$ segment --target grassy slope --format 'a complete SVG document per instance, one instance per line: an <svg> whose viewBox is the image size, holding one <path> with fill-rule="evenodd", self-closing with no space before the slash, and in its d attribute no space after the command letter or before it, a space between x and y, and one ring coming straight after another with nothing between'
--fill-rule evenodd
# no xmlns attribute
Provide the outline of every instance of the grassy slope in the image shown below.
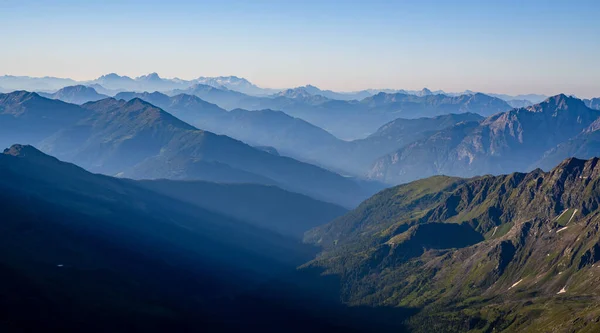
<svg viewBox="0 0 600 333"><path fill-rule="evenodd" d="M409 321L416 331L487 332L494 328L498 331L545 331L552 328L559 332L575 330L594 331L600 318L595 302L600 294L600 273L594 265L600 259L599 228L600 167L597 159L586 161L569 159L547 174L538 169L528 174L517 173L504 176L487 176L464 180L441 177L435 177L386 190L366 201L355 210L325 226L307 233L307 239L323 245L326 250L308 266L317 266L341 277L344 300L351 304L417 307L423 310ZM450 230L438 228L439 222L454 224L466 229L457 235ZM574 216L566 229L556 220L564 210ZM463 237L472 232L478 233L482 238L474 242ZM432 225L428 232L417 232L420 225ZM463 245L449 242L461 237L466 241Z"/></svg>

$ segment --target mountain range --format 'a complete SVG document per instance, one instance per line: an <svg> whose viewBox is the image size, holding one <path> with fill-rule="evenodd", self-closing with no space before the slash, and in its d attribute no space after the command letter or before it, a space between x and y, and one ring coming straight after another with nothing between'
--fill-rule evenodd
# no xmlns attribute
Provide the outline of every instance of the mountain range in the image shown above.
<svg viewBox="0 0 600 333"><path fill-rule="evenodd" d="M120 93L115 98L128 100L137 97L159 106L187 122L216 133L230 136L255 146L272 146L284 155L327 168L336 172L360 177L367 176L374 180L395 184L437 174L468 176L485 173L497 174L514 170L526 171L538 166L550 167L570 155L563 153L551 158L549 150L577 135L597 118L596 112L587 108L578 99L564 95L556 96L542 103L493 115L480 125L481 117L470 116L470 109L484 115L485 111L511 109L502 101L479 94L450 97L442 95L429 95L422 97L411 95L382 93L359 102L333 101L321 96L317 99L303 90L281 92L279 98L290 100L300 100L312 105L334 102L369 105L369 111L353 113L364 125L375 113L386 115L378 118L381 122L386 117L394 118L396 109L411 110L416 114L459 112L454 118L443 116L437 118L422 118L406 128L398 124L409 123L409 119L399 118L385 125L366 138L352 141L339 140L321 128L284 113L270 110L250 111L239 109L227 111L215 105L182 93L172 97L159 93ZM209 99L219 93L226 100L229 93L244 99L273 100L269 98L257 98L204 85L202 96ZM547 130L561 127L561 135L554 135L545 143L531 139ZM592 157L593 147L587 155L583 149L577 156L584 158ZM565 118L552 115L562 109L570 110L560 112ZM335 111L329 108L324 114L334 115ZM491 147L481 147L489 139ZM547 163L542 160L545 153L549 155ZM552 104L551 100L561 98L565 101L556 101ZM399 128L392 132L394 122ZM582 118L578 119L579 111L583 111ZM427 151L427 155L419 155L421 151ZM347 115L345 120L355 122ZM466 116L458 117L465 111ZM530 115L537 119L528 119ZM530 139L533 146L528 146Z"/></svg>
<svg viewBox="0 0 600 333"><path fill-rule="evenodd" d="M513 170L530 170L537 166L551 166L570 155L563 153L548 162L539 161L547 151L576 136L597 118L597 112L586 108L580 100L562 95L556 96L536 105L495 114L485 119L474 113L464 112L476 105L482 105L480 99L500 104L499 110L510 108L504 102L478 94L467 96L451 97L436 95L421 97L410 95L381 93L374 98L365 99L359 103L371 103L383 113L389 108L396 108L398 103L420 103L420 113L427 113L425 107L466 113L448 114L431 118L410 119L398 118L383 126L365 139L349 141L339 140L320 128L287 115L270 110L250 111L239 109L228 112L208 103L197 101L190 103L191 97L184 97L188 103L178 103L185 95L180 95L170 98L159 93L147 94L122 94L116 97L127 99L135 96L162 106L168 111L185 120L200 127L233 137L254 145L271 145L283 154L345 174L360 176L366 175L372 179L392 184L396 184L438 174L469 176L487 173L499 174ZM561 135L554 135L545 142L538 141L538 135L561 128ZM302 94L293 98L311 98L312 95ZM594 155L579 154L580 157L587 158Z"/></svg>
<svg viewBox="0 0 600 333"><path fill-rule="evenodd" d="M487 115L510 110L511 106L502 100L482 94L463 95L454 97L443 95L433 95L419 96L397 93L381 93L358 101L335 100L319 95L313 95L304 88L290 89L269 97L259 97L246 95L235 91L225 90L202 85L196 85L187 89L170 91L169 95L175 95L183 93L197 96L206 101L217 105L228 110L239 108L249 110L262 110L266 109L282 111L294 117L300 118L323 129L340 138L347 140L363 138L374 132L382 125L397 118L409 118L430 117L450 113L472 112Z"/></svg>
<svg viewBox="0 0 600 333"><path fill-rule="evenodd" d="M414 95L382 93L359 101L341 101L307 93L305 89L284 91L276 97L255 97L233 91L197 84L191 91L194 95L182 94L170 96L157 92L151 93L122 92L116 95L116 99L130 100L137 97L156 105L188 123L208 131L229 136L254 146L274 147L278 153L343 174L391 184L397 184L437 174L468 176L488 173L499 174L514 170L527 171L537 167L549 168L568 156L590 158L596 150L592 136L581 133L597 119L598 113L585 105L595 105L592 100L583 101L564 95L554 96L539 104L510 110L510 106L501 100L481 94L465 95L452 97L432 94L420 97ZM340 140L325 130L306 121L315 115L322 121L335 123L340 128L355 135L360 129L344 126L346 122L364 125L376 120L373 126L390 118L395 118L364 139L349 141ZM268 105L288 109L285 113L268 109L253 111L238 108L228 111L197 96L218 102L222 99L234 104ZM419 114L432 116L438 113L447 115L417 120L407 128L398 124L409 123L410 119L396 118L400 113L411 118ZM156 174L144 174L144 177L174 177L173 171L163 170ZM234 181L259 181L244 172L235 176ZM537 138L544 133L557 130L561 132L542 141ZM263 183L278 184L267 177L259 179ZM212 173L210 180L228 180ZM470 111L490 116L484 120ZM399 127L394 131L390 130L395 122ZM596 132L593 125L586 133ZM81 91L76 87L65 91ZM144 167L136 170L142 175ZM349 202L335 201L347 206ZM176 168L189 169L187 165ZM315 194L302 189L305 194ZM319 197L330 202L331 198ZM68 156L57 155L68 160ZM289 114L300 113L295 117Z"/></svg>
<svg viewBox="0 0 600 333"><path fill-rule="evenodd" d="M111 73L93 80L79 82L79 85L90 86L103 95L112 96L124 91L143 92L159 91L169 95L190 94L228 110L234 109L261 110L267 109L283 111L291 115L305 120L324 129L338 137L347 140L363 138L372 133L383 124L400 117L405 118L430 117L447 113L474 112L487 116L497 112L506 111L513 107L524 107L535 103L524 98L537 100L535 95L520 96L515 100L503 95L498 98L488 95L471 91L460 93L448 93L441 91L432 91L426 88L418 91L383 89L378 90L374 89L348 93L323 90L311 85L284 90L260 88L243 78L233 76L225 77L202 77L191 80L161 78L156 72L134 78ZM33 78L4 76L0 78L0 85L6 89L28 89L28 82L48 82L48 86L57 85L61 82L78 82L49 78ZM62 92L51 92L36 85L36 90L48 97L55 98L52 94L61 96ZM75 100L67 96L62 100L79 103L86 99L90 101L97 100L98 96Z"/></svg>
<svg viewBox="0 0 600 333"><path fill-rule="evenodd" d="M398 150L379 159L368 174L374 179L390 183L399 183L438 174L461 176L471 176L491 173L498 174L513 171L528 171L540 166L548 167L569 156L567 152L575 153L577 157L588 158L592 150L583 150L576 152L565 147L566 142L576 137L581 138L587 133L592 133L600 113L585 106L584 101L562 94L550 98L539 104L525 108L520 108L491 116L480 122L461 123L434 133L426 138L414 142ZM549 154L553 157L543 157ZM546 163L544 159L551 159Z"/></svg>
<svg viewBox="0 0 600 333"><path fill-rule="evenodd" d="M152 73L133 78L119 75L115 73L110 73L93 80L75 81L77 80L52 77L35 77L4 75L0 77L0 86L6 92L17 90L39 91L49 93L67 86L81 84L93 87L102 94L112 95L120 91L134 91L138 92L149 91L164 91L176 89L186 89L195 84L202 84L220 88L224 88L256 96L265 96L277 93L286 89L261 88L246 79L235 76L199 77L195 79L187 80L177 78L169 79L160 77L157 73ZM456 96L476 94L476 92L469 90L461 92L447 92L440 90L433 91L427 88L420 90L390 89L368 89L350 92L338 92L320 89L312 85L307 85L299 88L304 89L312 95L320 95L330 99L343 100L360 100L377 94L381 92L388 93L399 93L419 96L438 95ZM535 104L540 102L549 96L537 94L512 95L487 93L488 95L502 99L512 104L523 103Z"/></svg>
<svg viewBox="0 0 600 333"><path fill-rule="evenodd" d="M324 130L301 119L292 117L281 111L265 110L250 111L239 109L227 111L196 96L181 94L170 97L159 92L149 93L140 93L124 92L116 95L116 99L130 100L134 98L140 98L167 111L190 124L215 133L229 136L255 146L272 146L281 154L324 167L348 175L363 176L376 158L380 157L422 137L430 132L442 129L467 120L480 120L484 118L474 113L451 114L430 118L406 119L399 118L383 126L376 132L364 139L349 141L340 140Z"/></svg>
<svg viewBox="0 0 600 333"><path fill-rule="evenodd" d="M197 129L157 107L139 99L129 101L117 100L110 98L77 106L59 101L44 98L34 93L17 92L0 96L0 108L7 130L2 132L2 142L19 142L35 144L43 150L64 160L75 163L93 172L147 179L160 178L206 180L224 182L269 184L349 207L353 206L369 195L370 191L366 191L350 178L346 178L321 168L286 157L277 156L230 138Z"/></svg>
<svg viewBox="0 0 600 333"><path fill-rule="evenodd" d="M0 95L0 144L10 147L0 154L0 274L0 330L8 332L35 331L88 332L241 331L274 332L595 332L600 330L599 286L600 250L600 116L597 99L583 100L562 94L536 101L533 95L509 100L470 91L455 95L424 89L418 92L381 91L365 96L327 91L311 86L268 92L238 77L200 78L194 83L177 79L165 80L154 74L133 78L110 74L89 85L71 85L52 93L17 91ZM154 87L155 92L139 92L139 87Z"/></svg>

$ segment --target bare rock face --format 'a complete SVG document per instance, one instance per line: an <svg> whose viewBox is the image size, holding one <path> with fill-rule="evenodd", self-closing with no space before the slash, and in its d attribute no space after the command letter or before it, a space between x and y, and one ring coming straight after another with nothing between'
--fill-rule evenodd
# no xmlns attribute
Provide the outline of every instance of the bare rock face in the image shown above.
<svg viewBox="0 0 600 333"><path fill-rule="evenodd" d="M581 100L560 94L549 98L541 103L525 108L520 108L490 116L477 125L458 124L452 128L434 133L429 137L407 146L376 161L369 174L371 178L390 183L400 183L437 174L444 174L462 176L471 176L481 174L498 174L516 170L528 171L540 164L540 160L550 150L578 135L596 121L600 113L587 107Z"/></svg>
<svg viewBox="0 0 600 333"><path fill-rule="evenodd" d="M591 98L593 99L588 99L584 100L584 104L585 103L587 107L598 110L600 110L600 98Z"/></svg>

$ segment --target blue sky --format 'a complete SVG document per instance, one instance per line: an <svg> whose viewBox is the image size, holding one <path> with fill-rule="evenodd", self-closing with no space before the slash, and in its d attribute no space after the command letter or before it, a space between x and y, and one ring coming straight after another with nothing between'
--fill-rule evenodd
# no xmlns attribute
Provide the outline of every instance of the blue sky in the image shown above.
<svg viewBox="0 0 600 333"><path fill-rule="evenodd" d="M357 90L367 88L441 89L449 91L472 90L505 93L538 93L553 94L561 92L587 97L600 95L600 1L515 0L445 1L440 0L404 1L260 1L177 1L54 1L0 0L0 30L2 34L0 58L0 74L70 77L77 79L91 79L110 72L133 76L156 72L165 77L194 78L200 76L232 75L243 76L263 87L289 87L310 84L332 90Z"/></svg>

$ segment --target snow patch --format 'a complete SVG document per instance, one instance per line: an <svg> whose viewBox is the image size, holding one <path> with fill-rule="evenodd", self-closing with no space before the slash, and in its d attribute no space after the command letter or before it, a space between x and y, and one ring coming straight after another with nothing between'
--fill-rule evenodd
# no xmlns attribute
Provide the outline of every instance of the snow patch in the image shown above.
<svg viewBox="0 0 600 333"><path fill-rule="evenodd" d="M569 210L567 209L563 211L555 220L556 221L558 221L562 216L563 215Z"/></svg>
<svg viewBox="0 0 600 333"><path fill-rule="evenodd" d="M565 286L556 294L561 294L566 292L566 286Z"/></svg>
<svg viewBox="0 0 600 333"><path fill-rule="evenodd" d="M578 209L575 209L567 224L565 225L568 225L571 221L576 213L577 213Z"/></svg>
<svg viewBox="0 0 600 333"><path fill-rule="evenodd" d="M523 279L520 279L520 280L513 284L508 290L512 289L513 288L519 284L519 283L523 281Z"/></svg>
<svg viewBox="0 0 600 333"><path fill-rule="evenodd" d="M557 229L557 233L561 233L560 232L565 230L569 227L564 226L566 227L560 228L558 231Z"/></svg>

